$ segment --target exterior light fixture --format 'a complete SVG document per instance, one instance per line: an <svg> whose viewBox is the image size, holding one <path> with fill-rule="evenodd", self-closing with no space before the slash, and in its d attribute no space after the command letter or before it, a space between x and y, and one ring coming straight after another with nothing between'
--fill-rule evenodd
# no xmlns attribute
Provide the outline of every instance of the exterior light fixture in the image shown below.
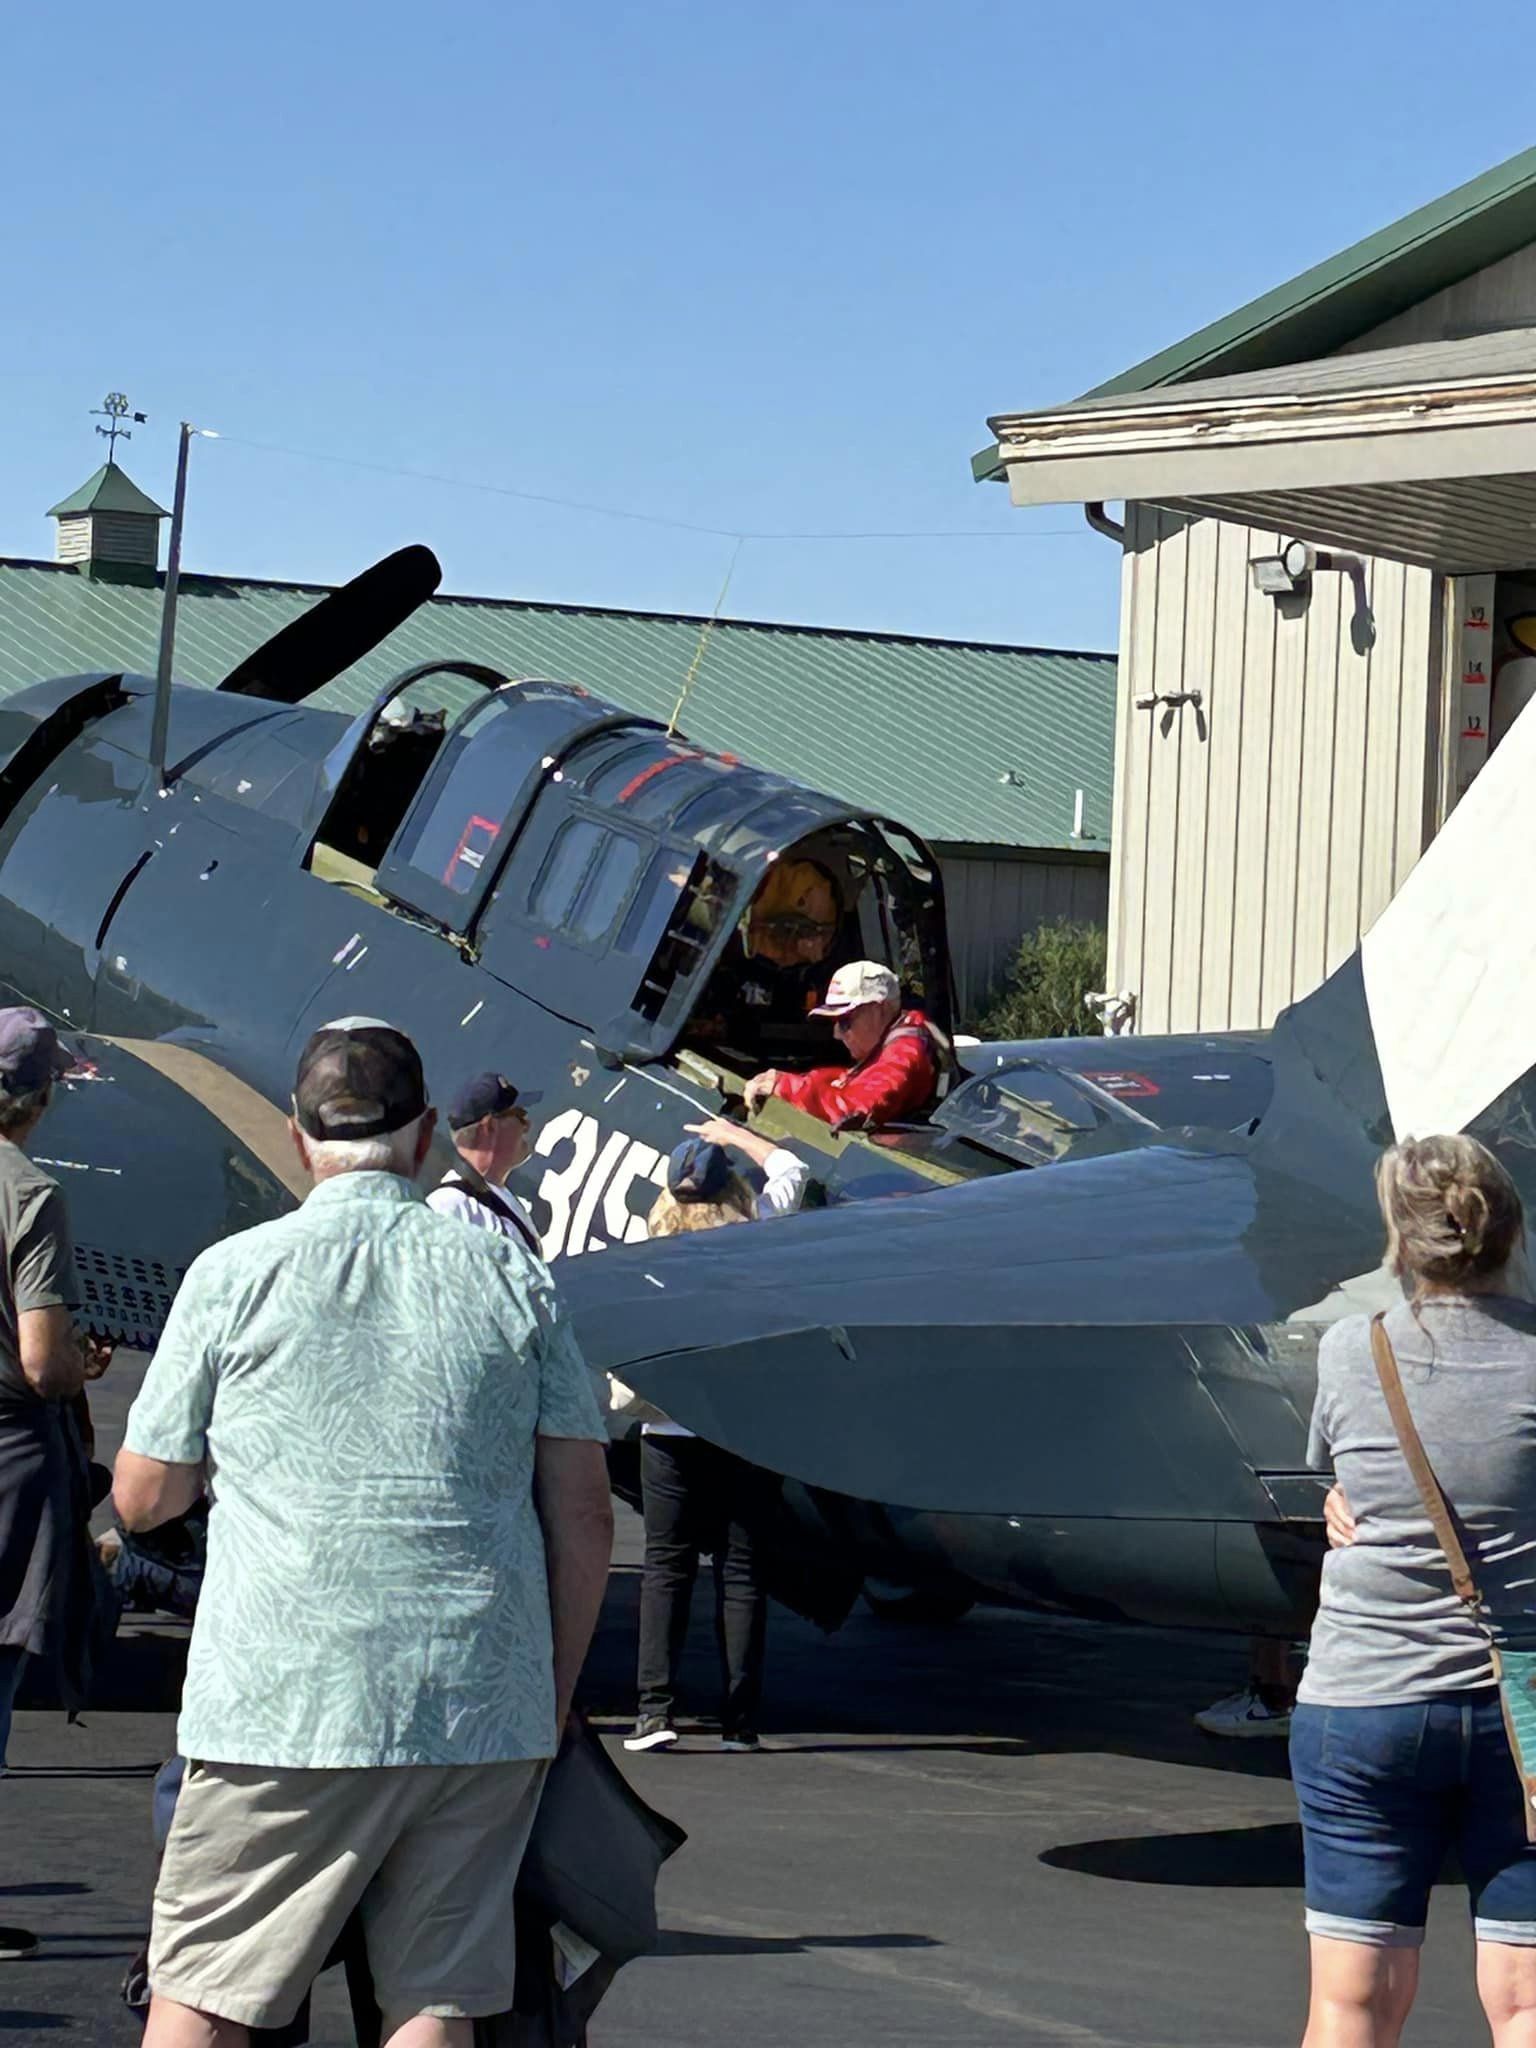
<svg viewBox="0 0 1536 2048"><path fill-rule="evenodd" d="M1363 577L1363 564L1360 557L1350 553L1321 551L1300 540L1291 540L1279 554L1251 558L1249 568L1255 590L1277 598L1307 592L1315 572L1337 572L1353 578Z"/></svg>
<svg viewBox="0 0 1536 2048"><path fill-rule="evenodd" d="M1285 595L1294 590L1294 584L1285 568L1283 557L1277 555L1252 558L1249 565L1253 586L1258 592L1273 596Z"/></svg>
<svg viewBox="0 0 1536 2048"><path fill-rule="evenodd" d="M1318 560L1315 551L1303 541L1292 541L1278 554L1253 558L1249 565L1254 588L1261 593L1276 597L1294 594L1305 587Z"/></svg>

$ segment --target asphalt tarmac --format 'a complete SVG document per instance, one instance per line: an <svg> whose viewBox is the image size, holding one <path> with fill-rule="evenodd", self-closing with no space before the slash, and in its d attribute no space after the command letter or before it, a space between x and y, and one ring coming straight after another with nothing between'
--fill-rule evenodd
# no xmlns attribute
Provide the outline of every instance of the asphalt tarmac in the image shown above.
<svg viewBox="0 0 1536 2048"><path fill-rule="evenodd" d="M1228 1639L1102 1628L979 1610L951 1629L914 1629L859 1614L832 1638L774 1610L763 1754L722 1754L704 1727L673 1752L621 1759L643 1795L687 1827L691 1839L662 1875L663 1949L621 1973L591 2029L595 2048L1110 2048L1295 2048L1306 2004L1299 1843L1282 1742L1212 1743L1191 1728L1189 1714L1241 1680L1243 1646ZM59 1714L20 1713L0 1797L0 1920L29 1924L43 1940L38 1958L0 1966L0 2043L136 2044L140 2029L118 2000L118 1981L145 1934L150 1883L149 1778L171 1748L183 1629L128 1624L104 1700L73 1728ZM1418 2048L1460 2048L1486 2037L1473 1994L1465 1893L1451 1884L1436 1893L1420 2004L1404 2040ZM631 1713L639 1530L622 1510L617 1566L587 1681L588 1706L616 1746ZM110 1449L138 1370L123 1356L94 1394L102 1450ZM321 1980L314 2041L343 2048L353 2039L340 1986ZM688 1669L701 1710L712 1705L707 1603L701 1596Z"/></svg>

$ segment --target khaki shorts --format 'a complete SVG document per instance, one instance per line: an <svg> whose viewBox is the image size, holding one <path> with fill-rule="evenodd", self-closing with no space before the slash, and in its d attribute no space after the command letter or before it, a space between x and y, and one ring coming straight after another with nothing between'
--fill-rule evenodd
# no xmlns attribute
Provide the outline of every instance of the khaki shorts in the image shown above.
<svg viewBox="0 0 1536 2048"><path fill-rule="evenodd" d="M160 1997L247 2026L285 2026L293 2017L353 1909L359 1909L378 2003L386 2015L476 2019L509 2009L514 1986L513 1889L548 1767L547 1760L444 1767L296 1769L189 1762L157 1880L149 1961L150 1988Z"/></svg>

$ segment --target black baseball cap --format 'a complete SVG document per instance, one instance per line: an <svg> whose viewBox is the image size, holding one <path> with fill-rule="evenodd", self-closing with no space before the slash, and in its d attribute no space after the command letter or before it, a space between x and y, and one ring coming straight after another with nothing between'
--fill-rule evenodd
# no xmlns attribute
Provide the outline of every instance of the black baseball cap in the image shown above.
<svg viewBox="0 0 1536 2048"><path fill-rule="evenodd" d="M42 1014L31 1007L9 1007L0 1009L0 1094L13 1097L40 1091L76 1066L75 1058L62 1047L54 1028Z"/></svg>
<svg viewBox="0 0 1536 2048"><path fill-rule="evenodd" d="M300 1056L293 1098L294 1116L302 1132L318 1141L352 1141L391 1134L417 1120L429 1106L420 1056L410 1038L381 1019L350 1016L322 1027L310 1037Z"/></svg>
<svg viewBox="0 0 1536 2048"><path fill-rule="evenodd" d="M519 1106L526 1108L542 1099L539 1091L519 1090L505 1075L487 1070L464 1083L450 1100L447 1113L450 1130L457 1132L470 1128L487 1118L502 1115Z"/></svg>

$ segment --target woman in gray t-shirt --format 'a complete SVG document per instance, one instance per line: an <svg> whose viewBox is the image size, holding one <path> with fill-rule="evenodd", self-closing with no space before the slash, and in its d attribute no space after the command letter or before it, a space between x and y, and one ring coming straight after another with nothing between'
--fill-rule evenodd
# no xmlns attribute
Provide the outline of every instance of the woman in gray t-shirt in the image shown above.
<svg viewBox="0 0 1536 2048"><path fill-rule="evenodd" d="M1478 1944L1478 1985L1497 2048L1536 2041L1536 1853L1526 1842L1522 1795L1507 1744L1487 1640L1459 1599L1391 1423L1372 1357L1367 1317L1340 1322L1321 1343L1309 1462L1333 1468L1355 1521L1355 1541L1328 1554L1308 1667L1293 1722L1290 1752L1303 1823L1313 1999L1304 2048L1394 2048L1413 2000L1431 1887L1450 1846L1458 1848L1468 1884ZM1518 1275L1525 1220L1513 1182L1486 1148L1463 1136L1408 1140L1383 1156L1377 1178L1390 1263L1412 1298L1385 1318L1411 1411L1489 1607L1500 1614L1536 1607L1536 1312Z"/></svg>

